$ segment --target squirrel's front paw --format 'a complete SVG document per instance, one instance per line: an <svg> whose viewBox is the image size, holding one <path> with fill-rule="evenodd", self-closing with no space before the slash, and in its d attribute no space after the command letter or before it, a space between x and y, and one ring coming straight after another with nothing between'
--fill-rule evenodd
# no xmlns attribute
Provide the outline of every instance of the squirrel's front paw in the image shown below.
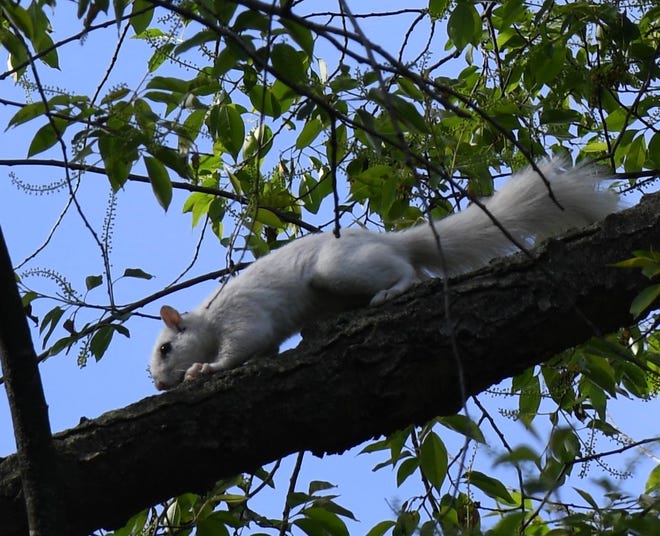
<svg viewBox="0 0 660 536"><path fill-rule="evenodd" d="M216 363L195 363L188 368L184 377L184 381L188 381L196 379L200 375L206 375L211 374L222 368Z"/></svg>
<svg viewBox="0 0 660 536"><path fill-rule="evenodd" d="M200 374L208 374L214 371L213 370L208 363L195 363L189 367L185 374L184 380L188 381L196 379Z"/></svg>

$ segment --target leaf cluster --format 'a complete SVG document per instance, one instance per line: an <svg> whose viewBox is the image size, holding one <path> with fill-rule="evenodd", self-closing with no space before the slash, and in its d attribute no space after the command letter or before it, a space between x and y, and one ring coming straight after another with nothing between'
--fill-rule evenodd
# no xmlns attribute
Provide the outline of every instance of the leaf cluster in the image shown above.
<svg viewBox="0 0 660 536"><path fill-rule="evenodd" d="M211 229L220 245L257 258L301 233L348 223L389 230L411 226L429 216L441 218L474 199L491 194L502 175L548 153L600 160L612 169L627 172L631 187L660 169L659 95L660 6L655 2L528 2L516 0L479 4L465 0L430 0L403 11L372 6L368 13L353 14L344 3L320 12L313 2L119 0L78 1L79 36L90 40L108 26L120 36L115 55L121 58L126 36L149 52L141 65L129 58L131 69L144 70L141 82L101 86L96 92L48 89L36 75L59 68L64 43L53 42L47 2L1 3L0 42L10 58L4 78L13 77L34 91L7 120L7 130L35 129L26 150L26 165L49 156L68 172L64 181L72 205L77 204L76 184L92 179L98 162L113 194L126 189L131 182L150 184L155 201L165 210L189 212L193 226ZM392 469L398 487L415 481L423 492L404 502L393 517L374 526L368 534L558 534L657 533L657 469L650 474L644 496L634 497L607 488L604 503L582 488L576 491L580 505L555 499L579 466L585 472L594 464L619 477L595 447L598 438L627 444L624 435L608 418L607 405L620 396L645 401L658 395L659 346L655 326L642 324L592 341L512 378L511 387L497 392L501 412L523 431L545 430L540 446L513 442L478 399L468 413L437 419L422 427L405 430L365 446L362 452L387 456L375 469ZM255 492L272 487L272 476L262 471L219 484L209 495L184 495L157 509L139 514L114 534L170 533L227 534L258 527L269 533L346 534L353 514L339 504L328 483L315 481L302 493L293 485L282 506L289 513L274 521L247 508ZM102 359L116 333L129 336L129 318L155 295L120 308L115 302L114 287L123 277L144 280L153 277L141 268L126 268L120 278L111 273L111 216L100 238L90 223L83 224L102 252L103 267L86 277L78 292L57 271L25 272L21 281L26 311L37 322L45 356L80 346L81 364L89 355ZM405 26L400 51L380 46L361 30L363 22ZM657 276L657 255L643 252L620 266L642 268L649 277ZM637 318L654 305L660 292L654 284L630 308ZM56 293L26 286L27 275L39 275L59 285ZM483 469L476 454L496 448L496 470ZM104 291L101 306L90 302ZM447 438L459 438L456 450ZM410 42L423 42L417 52Z"/></svg>

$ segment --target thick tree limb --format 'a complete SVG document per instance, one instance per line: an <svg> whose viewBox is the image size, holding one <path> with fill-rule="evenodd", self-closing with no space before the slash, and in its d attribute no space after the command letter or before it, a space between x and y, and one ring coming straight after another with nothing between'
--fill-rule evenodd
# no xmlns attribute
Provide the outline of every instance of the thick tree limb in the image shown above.
<svg viewBox="0 0 660 536"><path fill-rule="evenodd" d="M632 249L660 249L660 197L654 196L633 209L607 218L602 225L550 243L537 252L537 259L515 258L451 283L449 299L451 319L448 323L443 310L443 284L435 280L384 306L349 313L316 329L299 347L274 360L263 361L195 382L102 416L57 435L56 446L68 477L66 495L75 501L78 525L74 534L85 534L95 528L117 526L138 510L184 491L208 489L215 480L249 470L294 451L309 450L319 455L340 452L367 439L459 410L463 399L450 337L452 332L458 346L466 395L474 394L600 332L607 333L631 321L628 309L632 298L649 282L635 271L613 268L608 265L630 256ZM10 457L0 464L0 516L3 536L23 535L25 528L16 457Z"/></svg>
<svg viewBox="0 0 660 536"><path fill-rule="evenodd" d="M16 284L11 262L2 231L0 229L0 359L4 376L18 452L16 459L21 478L21 487L31 534L46 536L66 533L66 513L62 496L58 493L64 480L58 471L57 455L52 440L47 408L36 357L22 303Z"/></svg>

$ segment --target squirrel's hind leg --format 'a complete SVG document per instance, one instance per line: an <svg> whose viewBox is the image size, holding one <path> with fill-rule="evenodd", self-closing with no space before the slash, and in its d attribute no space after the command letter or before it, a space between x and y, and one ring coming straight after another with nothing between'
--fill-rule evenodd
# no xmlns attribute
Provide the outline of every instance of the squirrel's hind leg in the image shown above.
<svg viewBox="0 0 660 536"><path fill-rule="evenodd" d="M387 288L382 289L375 293L370 302L370 305L379 305L391 299L404 293L420 280L415 270L409 264L405 267L411 269L400 272L401 277L393 284Z"/></svg>
<svg viewBox="0 0 660 536"><path fill-rule="evenodd" d="M324 289L338 296L364 296L371 305L378 305L403 293L420 280L420 275L409 260L382 242L360 243L351 248L347 247L341 252L337 251L341 238L333 246L322 252L318 260L312 282L313 286Z"/></svg>

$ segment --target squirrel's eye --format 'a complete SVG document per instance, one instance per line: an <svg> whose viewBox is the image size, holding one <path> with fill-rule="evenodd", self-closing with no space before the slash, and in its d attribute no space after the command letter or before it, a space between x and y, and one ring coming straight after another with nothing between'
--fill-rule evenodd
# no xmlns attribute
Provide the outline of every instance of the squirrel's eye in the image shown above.
<svg viewBox="0 0 660 536"><path fill-rule="evenodd" d="M160 352L161 358L166 358L168 353L169 354L172 348L171 342L167 342L160 346Z"/></svg>

